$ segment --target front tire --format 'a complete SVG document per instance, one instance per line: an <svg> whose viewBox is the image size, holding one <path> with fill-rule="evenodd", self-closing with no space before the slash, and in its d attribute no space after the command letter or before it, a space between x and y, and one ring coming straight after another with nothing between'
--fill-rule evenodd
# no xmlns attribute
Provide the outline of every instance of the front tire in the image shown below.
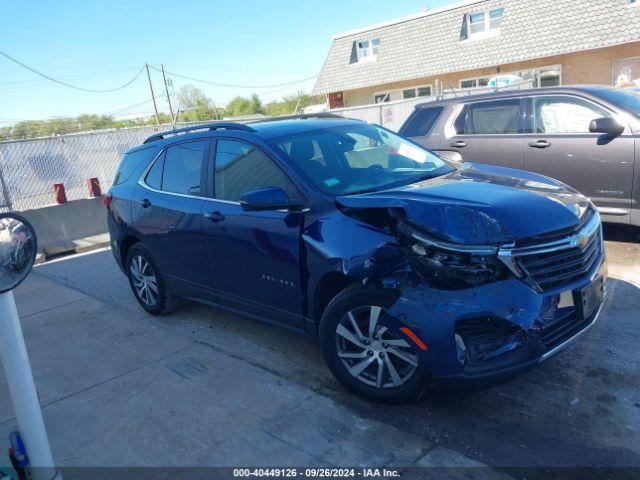
<svg viewBox="0 0 640 480"><path fill-rule="evenodd" d="M320 345L326 364L338 380L346 387L364 398L378 402L393 403L405 403L415 400L426 387L425 374L413 347L403 335L397 335L377 322L398 298L392 292L383 289L367 288L360 284L355 284L340 292L330 303L321 319L319 335Z"/></svg>
<svg viewBox="0 0 640 480"><path fill-rule="evenodd" d="M157 264L146 247L139 243L134 245L129 249L125 263L126 270L132 292L142 307L148 312L154 315L161 315L170 311L173 305L174 300L169 291L167 283Z"/></svg>

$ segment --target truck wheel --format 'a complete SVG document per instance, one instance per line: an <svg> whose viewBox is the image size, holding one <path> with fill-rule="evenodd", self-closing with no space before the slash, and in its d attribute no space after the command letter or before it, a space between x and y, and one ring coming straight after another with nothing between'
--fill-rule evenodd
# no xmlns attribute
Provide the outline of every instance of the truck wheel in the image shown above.
<svg viewBox="0 0 640 480"><path fill-rule="evenodd" d="M395 302L397 297L385 289L366 288L360 284L355 284L340 292L329 304L321 320L319 334L320 345L326 364L335 376L344 386L367 399L380 402L393 403L405 403L416 399L426 386L424 369L420 365L414 348L402 334L398 335L381 325L378 321Z"/></svg>
<svg viewBox="0 0 640 480"><path fill-rule="evenodd" d="M147 248L138 242L129 249L125 263L127 274L132 291L134 295L142 307L148 312L154 315L161 315L169 312L174 303L174 299L170 294L166 281L159 268Z"/></svg>

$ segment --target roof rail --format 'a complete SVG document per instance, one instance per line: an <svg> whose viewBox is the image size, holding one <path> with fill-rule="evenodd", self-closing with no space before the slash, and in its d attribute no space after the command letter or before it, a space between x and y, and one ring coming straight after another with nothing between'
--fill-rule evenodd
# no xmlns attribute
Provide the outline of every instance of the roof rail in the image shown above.
<svg viewBox="0 0 640 480"><path fill-rule="evenodd" d="M299 114L280 116L266 117L248 121L248 124L258 123L274 121L299 119L301 120L315 118L337 118L346 119L342 116L328 112L318 112L320 113Z"/></svg>
<svg viewBox="0 0 640 480"><path fill-rule="evenodd" d="M251 132L255 132L255 130L249 126L241 123L229 122L212 122L210 123L194 125L182 128L161 132L155 134L147 138L143 143L145 144L163 139L171 135L201 130L210 131L219 129L238 130Z"/></svg>

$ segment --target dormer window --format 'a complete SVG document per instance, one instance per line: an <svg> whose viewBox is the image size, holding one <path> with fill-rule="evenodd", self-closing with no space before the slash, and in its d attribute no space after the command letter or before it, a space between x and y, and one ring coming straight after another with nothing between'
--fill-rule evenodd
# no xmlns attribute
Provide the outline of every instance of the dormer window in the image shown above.
<svg viewBox="0 0 640 480"><path fill-rule="evenodd" d="M466 16L466 29L468 33L467 39L498 35L504 14L504 8L497 8L492 10L473 12L467 15Z"/></svg>
<svg viewBox="0 0 640 480"><path fill-rule="evenodd" d="M368 61L375 60L379 52L380 40L379 38L373 38L375 39L365 40L357 42L357 56L358 62L363 61Z"/></svg>

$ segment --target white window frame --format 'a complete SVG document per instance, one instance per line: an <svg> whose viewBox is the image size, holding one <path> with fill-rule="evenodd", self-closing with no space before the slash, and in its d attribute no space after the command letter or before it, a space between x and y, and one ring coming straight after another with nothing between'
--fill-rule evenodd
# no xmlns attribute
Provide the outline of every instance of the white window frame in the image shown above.
<svg viewBox="0 0 640 480"><path fill-rule="evenodd" d="M373 103L376 104L387 103L391 101L390 99L391 95L391 91L384 91L382 92L378 92L374 93L373 98ZM387 99L385 100L379 101L381 102L376 101L376 97L383 96L381 95L385 95Z"/></svg>
<svg viewBox="0 0 640 480"><path fill-rule="evenodd" d="M388 101L394 101L409 100L421 98L425 98L433 95L434 90L433 88L433 84L422 84L424 85L410 86L397 89L374 92L373 96L373 100L374 104L376 103L375 98L381 95L388 95L389 99ZM430 88L430 95L424 96L418 96L418 88ZM414 90L416 95L417 96L404 99L404 90ZM391 98L393 94L399 94L397 100L394 100ZM381 103L387 103L385 102L378 102Z"/></svg>
<svg viewBox="0 0 640 480"><path fill-rule="evenodd" d="M502 16L497 18L504 19L504 7L497 7L489 9L481 10L470 12L466 15L466 20L467 38L464 40L487 38L496 36L500 34L500 27L491 29L491 12L498 10L502 10ZM480 22L472 23L471 20L472 15L476 15L478 14L483 14L484 18L483 22L484 26L484 30L480 32L472 32L471 26Z"/></svg>
<svg viewBox="0 0 640 480"><path fill-rule="evenodd" d="M559 72L559 86L563 86L563 73L561 64L557 64L553 65L549 65L538 67L529 68L516 71L502 72L491 75L484 75L476 77L472 77L460 79L458 84L460 89L469 90L477 88L491 88L487 86L478 86L479 80L485 78L489 79L495 76L504 75L516 75L520 73L520 72L529 71L533 72L535 77L535 72L544 70L557 69ZM462 82L466 81L476 81L476 87L468 87L466 88L462 87ZM543 88L539 85L534 85L534 88ZM537 80L540 80L539 76Z"/></svg>
<svg viewBox="0 0 640 480"><path fill-rule="evenodd" d="M419 98L431 96L433 95L433 85L431 84L428 84L424 85L420 85L413 87L408 87L397 90L401 93L402 100L407 100L415 98ZM418 95L418 90L421 88L429 88L429 95L425 95L421 96ZM414 97L404 98L404 92L408 90L414 90L415 95Z"/></svg>
<svg viewBox="0 0 640 480"><path fill-rule="evenodd" d="M487 76L488 75L482 75L484 76L473 77L461 79L459 81L459 88L462 89L468 90L476 88L487 88L487 86L479 86L479 81L482 79L487 79L487 82L491 77L491 75ZM475 87L462 87L462 83L468 81L473 81L477 82Z"/></svg>
<svg viewBox="0 0 640 480"><path fill-rule="evenodd" d="M622 62L632 60L640 60L640 56L635 56L637 57L630 57L615 59L612 60L611 68L612 70L612 85L615 85L616 83L617 78L614 71L614 64L617 62ZM640 5L640 1L639 1L634 4L635 5Z"/></svg>
<svg viewBox="0 0 640 480"><path fill-rule="evenodd" d="M377 57L379 52L380 44L380 40L377 36L376 38L361 39L356 41L356 53L358 62L374 61ZM367 47L363 49L360 45L367 42ZM374 42L378 43L374 47Z"/></svg>

